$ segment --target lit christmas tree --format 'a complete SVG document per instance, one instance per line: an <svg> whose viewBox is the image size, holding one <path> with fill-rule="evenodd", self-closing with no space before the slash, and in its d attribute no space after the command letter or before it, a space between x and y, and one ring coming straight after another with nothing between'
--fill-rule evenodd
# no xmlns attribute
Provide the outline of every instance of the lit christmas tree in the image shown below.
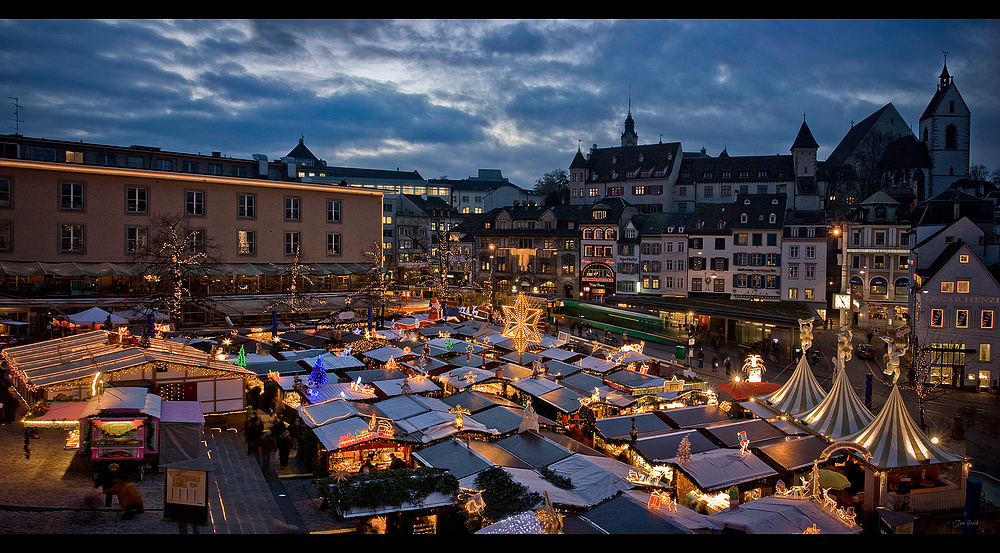
<svg viewBox="0 0 1000 553"><path fill-rule="evenodd" d="M327 382L327 376L322 357L317 357L316 361L308 382L309 386L313 387Z"/></svg>
<svg viewBox="0 0 1000 553"><path fill-rule="evenodd" d="M679 445L676 458L678 463L682 464L690 461L691 459L690 442L687 436L684 436L682 440Z"/></svg>
<svg viewBox="0 0 1000 553"><path fill-rule="evenodd" d="M247 364L246 359L246 353L243 345L241 345L235 365L246 368Z"/></svg>

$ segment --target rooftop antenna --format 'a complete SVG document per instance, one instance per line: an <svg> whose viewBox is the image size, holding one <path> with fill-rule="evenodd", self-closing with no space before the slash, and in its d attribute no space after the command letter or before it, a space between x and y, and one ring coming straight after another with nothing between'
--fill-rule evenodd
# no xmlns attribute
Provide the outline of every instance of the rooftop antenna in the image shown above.
<svg viewBox="0 0 1000 553"><path fill-rule="evenodd" d="M8 97L14 101L12 102L15 107L15 117L13 120L15 123L15 136L20 136L19 131L19 124L24 121L19 119L19 114L20 106L19 108L18 98L14 97Z"/></svg>

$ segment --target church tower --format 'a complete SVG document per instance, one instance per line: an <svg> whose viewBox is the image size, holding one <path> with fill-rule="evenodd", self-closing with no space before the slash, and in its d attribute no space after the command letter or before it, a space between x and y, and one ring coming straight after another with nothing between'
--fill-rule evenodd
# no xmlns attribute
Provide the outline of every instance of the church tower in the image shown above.
<svg viewBox="0 0 1000 553"><path fill-rule="evenodd" d="M625 129L621 136L621 143L622 147L631 146L638 146L638 139L637 134L635 131L635 124L629 108L627 117L623 124Z"/></svg>
<svg viewBox="0 0 1000 553"><path fill-rule="evenodd" d="M970 161L970 141L971 113L954 83L954 78L948 71L945 57L945 64L940 75L936 92L919 121L919 138L925 145L931 160L931 170L925 197L930 198L944 191L955 181L968 177Z"/></svg>

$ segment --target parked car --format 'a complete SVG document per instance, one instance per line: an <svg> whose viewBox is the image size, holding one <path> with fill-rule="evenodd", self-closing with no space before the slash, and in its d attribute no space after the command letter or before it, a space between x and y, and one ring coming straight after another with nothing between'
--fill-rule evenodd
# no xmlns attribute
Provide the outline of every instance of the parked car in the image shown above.
<svg viewBox="0 0 1000 553"><path fill-rule="evenodd" d="M857 344L854 349L854 354L857 358L862 359L874 360L875 359L873 347L869 344L861 343L863 344Z"/></svg>

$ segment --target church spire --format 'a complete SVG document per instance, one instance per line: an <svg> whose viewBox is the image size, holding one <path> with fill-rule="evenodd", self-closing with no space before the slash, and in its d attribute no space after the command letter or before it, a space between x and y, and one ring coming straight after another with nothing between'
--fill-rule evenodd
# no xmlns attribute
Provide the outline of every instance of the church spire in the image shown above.
<svg viewBox="0 0 1000 553"><path fill-rule="evenodd" d="M947 58L948 52L944 50L944 65L941 73L939 77L939 89L945 88L953 83L953 77L949 73L947 69Z"/></svg>
<svg viewBox="0 0 1000 553"><path fill-rule="evenodd" d="M635 124L631 114L631 106L630 87L629 89L628 108L627 117L623 124L625 129L621 137L621 144L623 147L628 146L636 146L638 142L637 134L635 131Z"/></svg>

